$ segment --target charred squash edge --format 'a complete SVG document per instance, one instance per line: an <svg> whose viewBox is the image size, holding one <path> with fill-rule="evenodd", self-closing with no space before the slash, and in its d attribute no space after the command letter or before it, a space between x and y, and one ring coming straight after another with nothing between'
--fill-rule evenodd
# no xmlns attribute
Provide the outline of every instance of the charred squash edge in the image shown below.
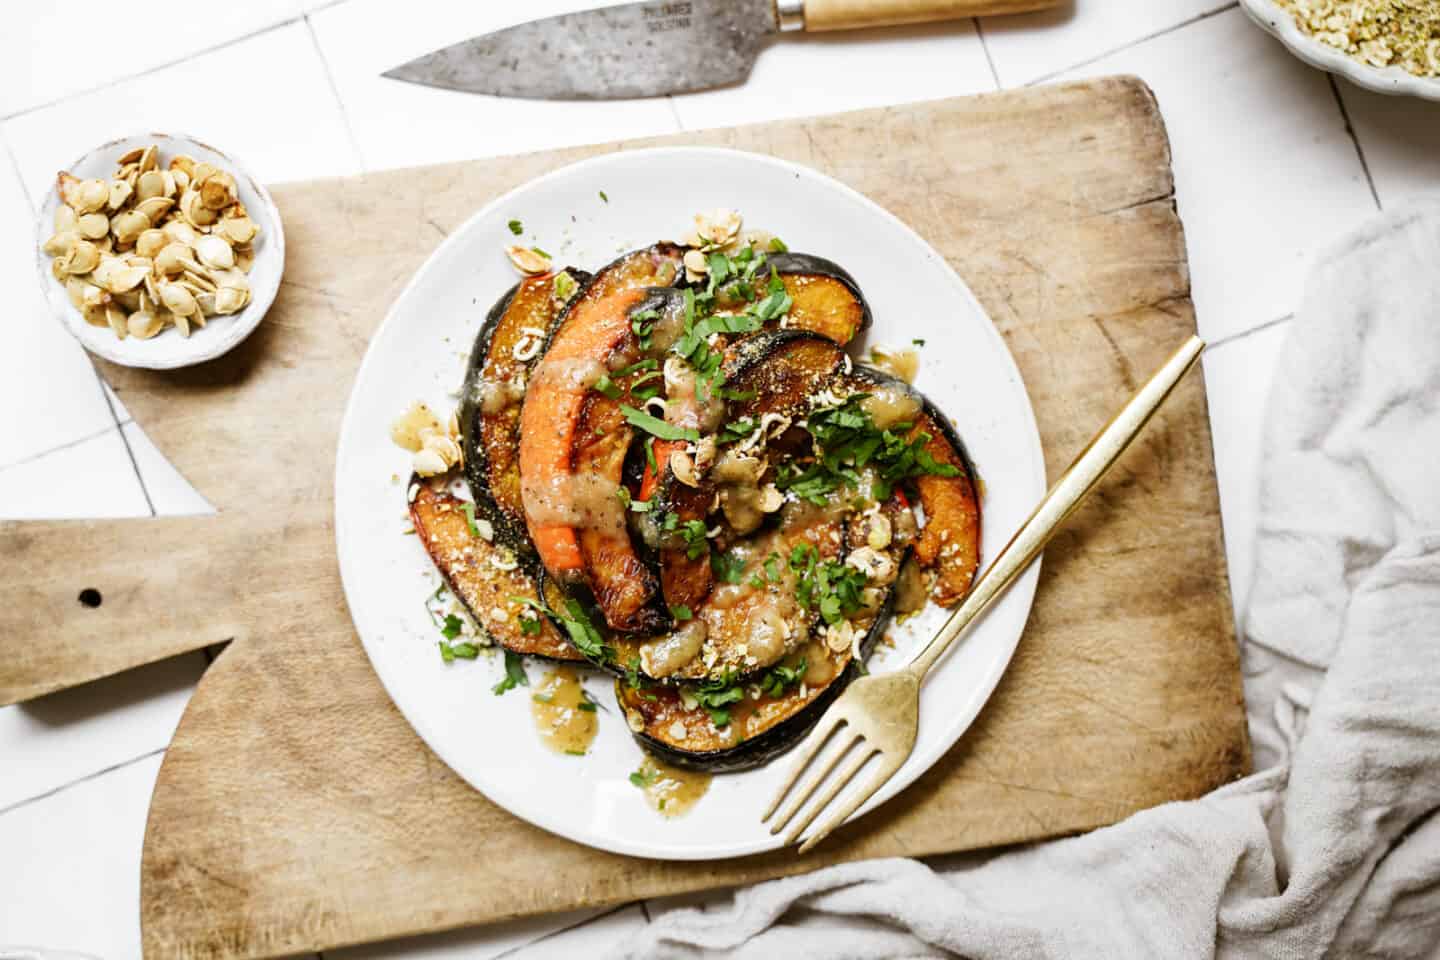
<svg viewBox="0 0 1440 960"><path fill-rule="evenodd" d="M868 365L856 364L848 377L857 383L902 388L922 401L922 411L926 417L937 425L944 441L956 452L965 472L976 517L976 566L971 575L971 584L978 573L978 566L984 541L984 513L977 472L962 438L952 422L928 397L905 381ZM963 598L963 594L949 603L941 606L951 607ZM927 516L927 526L932 520ZM939 602L932 596L932 602Z"/></svg>
<svg viewBox="0 0 1440 960"><path fill-rule="evenodd" d="M534 549L524 525L523 517L517 519L502 508L492 493L489 458L480 436L481 405L476 398L478 387L490 367L490 351L494 338L524 281L520 281L507 290L491 308L474 340L462 389L459 415L465 464L464 475L478 510L492 523L498 537L519 554L533 557ZM577 287L571 298L572 302L592 277L589 273L573 267L567 267L555 273L567 272L576 280ZM554 314L546 331L546 342L568 306L569 302ZM536 356L523 363L528 375L543 354L537 350ZM514 440L518 470L518 420Z"/></svg>
<svg viewBox="0 0 1440 960"><path fill-rule="evenodd" d="M855 678L861 675L862 665L847 654L845 664L819 695L796 711L785 716L761 732L725 749L708 751L689 751L681 750L644 732L631 730L632 736L641 747L663 761L682 768L712 773L737 772L763 765L789 750L805 736L834 701ZM867 659L890 623L895 591L892 584L884 603L861 644L861 660ZM623 714L633 699L642 696L642 691L629 685L622 677L615 682L615 696ZM783 698L788 699L798 695L798 688ZM907 547L901 556L902 563L910 551Z"/></svg>
<svg viewBox="0 0 1440 960"><path fill-rule="evenodd" d="M447 492L433 491L426 481L412 476L410 483L420 485L415 500L410 503L409 511L417 536L430 559L451 592L467 611L477 630L485 635L494 645L517 654L560 662L577 662L585 659L569 642L562 627L543 620L542 632L532 637L521 634L521 640L507 643L489 628L487 619L471 603L456 581L458 575L438 552L436 533L425 521L420 508L422 498L444 498L456 505L462 502ZM536 563L517 556L520 565L516 570L504 572L511 577L529 579L534 585L535 597L540 599L540 583L535 575ZM484 570L478 567L467 567L465 572L473 571L478 578ZM502 589L507 598L516 592L508 586ZM518 608L507 612L518 616ZM457 516L463 518L463 513L455 509ZM467 532L467 536L473 541L477 539Z"/></svg>
<svg viewBox="0 0 1440 960"><path fill-rule="evenodd" d="M773 266L778 274L796 276L811 275L833 279L846 287L861 309L861 320L848 338L840 342L842 346L852 341L872 325L873 317L869 304L858 283L850 273L834 261L816 255L796 252L767 254L767 265Z"/></svg>
<svg viewBox="0 0 1440 960"><path fill-rule="evenodd" d="M626 252L590 277L566 306L551 328L536 363L548 356L570 319L581 305L597 299L603 299L627 290L645 290L658 286L650 280L634 286L623 284L611 285L612 278L617 272L628 268L638 257L647 255L671 263L675 270L674 283L683 280L682 249L665 241L650 246ZM598 610L592 591L579 584L566 584L566 594L578 599L592 611ZM659 591L657 578L655 593L654 618L669 620L658 597ZM581 573L585 573L582 559ZM527 402L533 395L527 393ZM580 411L583 416L584 408L583 403ZM576 550L580 550L577 537ZM522 423L525 412L522 407ZM530 541L535 542L531 532Z"/></svg>

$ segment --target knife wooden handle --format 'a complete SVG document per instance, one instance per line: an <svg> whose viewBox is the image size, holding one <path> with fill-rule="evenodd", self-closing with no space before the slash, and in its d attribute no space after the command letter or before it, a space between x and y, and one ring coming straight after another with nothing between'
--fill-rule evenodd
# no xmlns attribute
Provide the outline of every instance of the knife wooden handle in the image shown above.
<svg viewBox="0 0 1440 960"><path fill-rule="evenodd" d="M1012 14L1049 8L1058 5L1059 0L803 0L803 28L808 32L816 32L941 21L1000 14Z"/></svg>

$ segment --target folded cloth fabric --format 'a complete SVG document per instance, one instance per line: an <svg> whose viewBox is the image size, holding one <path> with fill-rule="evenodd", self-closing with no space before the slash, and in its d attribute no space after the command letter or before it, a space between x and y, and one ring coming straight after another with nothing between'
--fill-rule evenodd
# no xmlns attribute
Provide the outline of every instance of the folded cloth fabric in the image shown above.
<svg viewBox="0 0 1440 960"><path fill-rule="evenodd" d="M1163 805L1091 834L994 855L918 861L896 859L847 864L744 889L707 908L677 908L661 915L616 952L621 956L1082 958L1089 957L1440 957L1440 197L1379 218L1319 258L1283 350L1268 406L1254 581L1242 628L1246 694L1258 773L1194 801Z"/></svg>

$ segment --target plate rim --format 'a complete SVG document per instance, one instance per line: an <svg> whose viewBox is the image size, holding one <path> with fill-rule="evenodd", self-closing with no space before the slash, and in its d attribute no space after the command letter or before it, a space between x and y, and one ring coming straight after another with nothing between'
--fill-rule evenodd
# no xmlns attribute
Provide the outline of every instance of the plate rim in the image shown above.
<svg viewBox="0 0 1440 960"><path fill-rule="evenodd" d="M252 301L233 316L212 319L230 321L227 332L204 349L181 350L171 358L130 357L118 348L119 342L107 328L91 327L69 300L64 287L50 272L50 258L41 247L53 231L53 219L60 200L56 183L50 182L35 215L35 261L41 288L52 313L85 351L117 365L138 369L171 370L201 364L224 355L248 338L267 314L283 281L286 257L284 230L280 212L268 190L237 157L185 132L134 132L110 139L75 158L64 170L72 172L98 155L132 141L151 140L158 145L168 141L173 148L198 147L225 160L231 173L260 199L262 218L248 212L268 233L264 249L256 257L273 258L276 265L273 281L252 288ZM185 343L199 345L193 336ZM95 335L95 331L109 335L109 339Z"/></svg>
<svg viewBox="0 0 1440 960"><path fill-rule="evenodd" d="M1253 22L1282 43L1294 56L1313 67L1343 77L1361 88L1384 95L1397 96L1412 96L1423 100L1440 101L1440 77L1430 78L1415 75L1398 66L1375 67L1360 61L1302 31L1292 14L1272 0L1241 0L1241 6Z"/></svg>
<svg viewBox="0 0 1440 960"><path fill-rule="evenodd" d="M356 371L340 422L335 461L334 494L335 547L342 588L353 628L386 695L418 736L459 779L510 814L548 832L594 849L648 859L697 862L752 856L780 849L785 845L777 835L749 843L726 842L679 851L666 849L662 844L641 844L580 835L567 823L481 788L450 761L449 752L428 721L412 714L396 695L379 666L359 621L350 582L358 576L347 572L355 561L347 562L349 527L341 514L340 492L349 445L347 427L355 413L359 385L376 356L379 337L395 319L399 309L453 243L458 245L473 225L523 192L576 173L577 169L635 162L653 156L718 155L771 166L796 176L811 178L838 192L912 236L940 265L942 272L985 321L982 329L995 341L1021 394L1029 460L1026 472L1037 471L1040 491L1047 488L1046 465L1033 403L1012 352L988 312L949 261L923 236L879 203L835 177L805 165L763 153L728 147L676 145L615 150L567 163L521 183L484 203L442 239L396 296L372 334ZM1024 618L1003 653L973 687L972 707L953 716L954 734L944 738L926 755L913 752L895 776L845 822L852 823L907 789L958 743L987 703L1009 667L1029 623L1043 558L1038 558L1005 592L1023 597ZM937 663L938 667L955 654L953 647ZM904 775L913 762L914 773Z"/></svg>

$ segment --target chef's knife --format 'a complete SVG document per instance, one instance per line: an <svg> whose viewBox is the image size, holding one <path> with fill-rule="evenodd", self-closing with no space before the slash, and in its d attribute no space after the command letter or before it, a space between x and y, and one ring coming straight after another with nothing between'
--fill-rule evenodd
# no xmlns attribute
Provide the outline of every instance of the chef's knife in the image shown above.
<svg viewBox="0 0 1440 960"><path fill-rule="evenodd" d="M1059 0L648 0L546 18L518 25L442 48L385 72L389 78L459 91L535 99L620 99L696 91L739 83L747 77L760 51L773 34L798 30L813 32L936 21L1055 7Z"/></svg>

